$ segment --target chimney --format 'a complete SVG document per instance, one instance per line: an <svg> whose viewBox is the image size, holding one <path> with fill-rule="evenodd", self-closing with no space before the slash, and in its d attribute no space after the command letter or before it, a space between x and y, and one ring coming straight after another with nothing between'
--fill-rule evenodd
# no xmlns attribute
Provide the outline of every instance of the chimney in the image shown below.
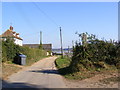
<svg viewBox="0 0 120 90"><path fill-rule="evenodd" d="M16 33L16 37L19 37L19 33Z"/></svg>
<svg viewBox="0 0 120 90"><path fill-rule="evenodd" d="M10 30L13 30L13 28L14 27L10 26Z"/></svg>

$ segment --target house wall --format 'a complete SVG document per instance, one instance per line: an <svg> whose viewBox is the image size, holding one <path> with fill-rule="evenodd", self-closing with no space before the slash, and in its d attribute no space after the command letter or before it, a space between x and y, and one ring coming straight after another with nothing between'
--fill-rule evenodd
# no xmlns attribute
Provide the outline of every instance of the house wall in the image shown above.
<svg viewBox="0 0 120 90"><path fill-rule="evenodd" d="M16 38L14 43L21 46L23 45L22 42L22 40L17 39Z"/></svg>

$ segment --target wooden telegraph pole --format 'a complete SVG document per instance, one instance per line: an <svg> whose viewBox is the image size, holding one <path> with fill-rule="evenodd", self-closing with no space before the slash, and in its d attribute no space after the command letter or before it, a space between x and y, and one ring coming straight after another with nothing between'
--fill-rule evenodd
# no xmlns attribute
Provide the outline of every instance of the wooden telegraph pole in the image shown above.
<svg viewBox="0 0 120 90"><path fill-rule="evenodd" d="M42 31L40 31L40 44L39 48L42 49Z"/></svg>
<svg viewBox="0 0 120 90"><path fill-rule="evenodd" d="M61 26L60 28L60 37L61 45L61 49L62 59L63 57L63 53L62 42L62 37Z"/></svg>
<svg viewBox="0 0 120 90"><path fill-rule="evenodd" d="M68 55L69 53L69 45L68 47Z"/></svg>
<svg viewBox="0 0 120 90"><path fill-rule="evenodd" d="M42 44L42 31L40 31L40 44Z"/></svg>

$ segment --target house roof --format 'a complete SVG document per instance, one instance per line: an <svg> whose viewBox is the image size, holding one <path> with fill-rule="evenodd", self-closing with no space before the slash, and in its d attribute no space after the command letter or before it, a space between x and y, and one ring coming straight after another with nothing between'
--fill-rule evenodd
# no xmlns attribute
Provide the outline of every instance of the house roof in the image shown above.
<svg viewBox="0 0 120 90"><path fill-rule="evenodd" d="M16 35L19 35L19 33L16 33L14 30L13 32L13 28L12 30L10 25L10 29L9 29L6 31L1 35L0 36L0 37L4 38L7 37L11 37L16 38L22 40L24 40Z"/></svg>

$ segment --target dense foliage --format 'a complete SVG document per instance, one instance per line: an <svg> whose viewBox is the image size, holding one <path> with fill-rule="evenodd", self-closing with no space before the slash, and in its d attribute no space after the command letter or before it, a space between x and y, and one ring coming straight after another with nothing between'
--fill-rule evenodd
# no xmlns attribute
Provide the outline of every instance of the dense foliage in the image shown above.
<svg viewBox="0 0 120 90"><path fill-rule="evenodd" d="M46 51L45 51L41 49L36 49L23 46L20 46L15 44L13 39L9 38L8 38L4 41L2 41L2 62L11 61L12 62L16 56L16 55L21 54L25 54L27 57L27 63L33 62L31 61L34 60L35 61L36 59L36 61L40 59L41 58L46 56Z"/></svg>
<svg viewBox="0 0 120 90"><path fill-rule="evenodd" d="M14 44L14 40L10 38L7 38L6 41L2 41L2 62L8 61L12 61L16 55L16 54L20 52L20 47L19 46Z"/></svg>
<svg viewBox="0 0 120 90"><path fill-rule="evenodd" d="M108 67L105 65L112 65L119 66L120 64L120 44L115 42L111 40L110 41L106 41L100 40L95 37L95 35L89 35L86 33L81 33L83 34L78 34L81 39L82 43L81 42L77 42L73 50L73 55L72 60L70 66L72 72L78 72L82 70L88 70L98 68L104 68Z"/></svg>

